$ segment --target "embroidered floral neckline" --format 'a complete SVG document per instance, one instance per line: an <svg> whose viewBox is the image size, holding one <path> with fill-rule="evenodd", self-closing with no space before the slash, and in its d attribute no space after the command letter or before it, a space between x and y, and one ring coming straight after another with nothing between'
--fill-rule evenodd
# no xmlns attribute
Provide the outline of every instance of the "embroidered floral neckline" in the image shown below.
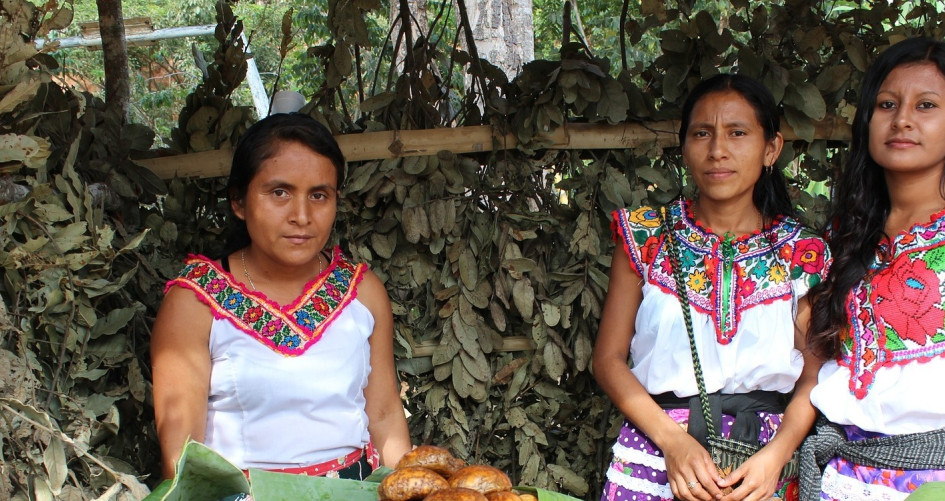
<svg viewBox="0 0 945 501"><path fill-rule="evenodd" d="M306 285L302 295L287 306L281 306L270 300L261 292L250 290L229 273L223 270L213 261L203 256L190 256L186 262L186 266L178 278L168 282L168 286L179 285L193 290L201 301L211 307L215 318L229 320L242 331L252 336L275 351L287 356L299 356L319 340L326 329L347 304L356 297L356 290L366 268L363 264L355 266L343 257L340 250L336 247L330 264L320 275Z"/></svg>
<svg viewBox="0 0 945 501"><path fill-rule="evenodd" d="M692 216L688 200L682 200L668 206L672 215L677 251L690 304L698 311L712 317L719 344L729 344L736 335L742 312L756 306L790 299L795 295L794 281L803 281L805 289L818 283L829 264L826 246L821 238L802 236L802 226L791 218L777 217L766 229L726 240L700 225ZM634 266L642 276L647 267L647 280L668 294L678 295L665 246L667 241L662 233L658 212L647 206L633 211L623 211L624 216L614 219Z"/></svg>
<svg viewBox="0 0 945 501"><path fill-rule="evenodd" d="M892 245L887 241L883 243L871 267L869 276L852 289L847 302L848 327L840 332L842 351L839 363L850 368L850 391L859 399L865 398L881 368L918 362L922 363L945 355L945 314L942 293L945 279L945 210L932 215L929 222L912 225L910 232L902 232L894 238ZM883 259L884 252L889 252L888 259Z"/></svg>

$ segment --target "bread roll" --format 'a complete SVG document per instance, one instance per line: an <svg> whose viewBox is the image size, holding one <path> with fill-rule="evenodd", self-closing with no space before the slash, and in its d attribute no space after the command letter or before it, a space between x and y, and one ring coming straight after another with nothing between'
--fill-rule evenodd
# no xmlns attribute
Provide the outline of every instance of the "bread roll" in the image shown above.
<svg viewBox="0 0 945 501"><path fill-rule="evenodd" d="M413 466L396 469L382 480L378 488L378 496L381 501L420 501L434 491L448 488L449 484L442 476L427 468Z"/></svg>
<svg viewBox="0 0 945 501"><path fill-rule="evenodd" d="M480 492L484 494L488 494L493 492L510 491L512 486L510 479L505 473L498 469L487 465L469 465L455 472L450 478L449 482L451 487L460 487L472 489Z"/></svg>

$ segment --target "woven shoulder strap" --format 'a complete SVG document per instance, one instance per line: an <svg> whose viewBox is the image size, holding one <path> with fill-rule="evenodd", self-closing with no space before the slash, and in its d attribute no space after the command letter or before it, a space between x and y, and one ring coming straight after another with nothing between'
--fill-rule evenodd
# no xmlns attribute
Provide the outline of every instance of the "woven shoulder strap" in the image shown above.
<svg viewBox="0 0 945 501"><path fill-rule="evenodd" d="M677 291L682 308L683 315L689 341L701 406L707 428L707 437L717 436L710 408L709 401L700 360L695 341L690 305L684 279L678 258L675 242L671 212L665 206L661 208L661 221L664 229L666 246Z"/></svg>

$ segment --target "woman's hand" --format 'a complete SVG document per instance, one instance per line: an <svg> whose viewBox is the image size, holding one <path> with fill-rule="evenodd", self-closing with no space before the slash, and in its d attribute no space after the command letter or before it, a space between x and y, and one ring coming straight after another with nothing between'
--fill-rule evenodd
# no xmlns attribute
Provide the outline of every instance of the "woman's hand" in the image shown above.
<svg viewBox="0 0 945 501"><path fill-rule="evenodd" d="M733 501L740 500L753 501L770 499L774 494L784 463L768 448L763 448L744 463L724 478L719 485L724 489L740 483L733 491L723 497L723 501Z"/></svg>
<svg viewBox="0 0 945 501"><path fill-rule="evenodd" d="M697 440L680 428L678 433L674 433L669 439L660 444L665 456L667 474L672 491L676 498L688 501L709 501L722 498L722 491L719 486L721 479L709 453L705 450Z"/></svg>

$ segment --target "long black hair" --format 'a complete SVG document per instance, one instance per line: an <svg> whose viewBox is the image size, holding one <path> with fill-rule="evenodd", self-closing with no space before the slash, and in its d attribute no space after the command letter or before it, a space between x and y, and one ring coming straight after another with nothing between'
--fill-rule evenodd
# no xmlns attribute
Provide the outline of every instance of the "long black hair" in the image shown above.
<svg viewBox="0 0 945 501"><path fill-rule="evenodd" d="M894 45L881 54L870 67L865 74L852 128L852 139L847 161L834 186L826 233L833 260L828 277L809 292L812 304L810 328L807 335L809 348L817 355L825 359L838 358L841 349L839 331L848 322L845 308L847 298L853 287L866 276L870 265L876 257L877 246L886 235L884 229L890 209L890 199L883 169L869 154L869 128L878 92L890 72L898 66L927 62L934 64L945 77L945 43L926 38L911 38Z"/></svg>
<svg viewBox="0 0 945 501"><path fill-rule="evenodd" d="M251 241L245 222L232 213L232 202L242 202L245 198L249 184L255 176L263 162L277 154L282 143L296 142L329 159L337 170L337 187L341 189L345 176L345 160L340 148L328 128L310 116L300 113L272 114L252 125L241 137L236 146L226 189L229 212L229 229L222 256L226 256L249 245Z"/></svg>
<svg viewBox="0 0 945 501"><path fill-rule="evenodd" d="M762 83L750 77L738 74L719 74L699 82L689 95L683 105L681 122L678 135L680 146L684 146L693 110L697 103L707 95L718 92L735 92L747 101L755 111L757 121L762 126L766 142L774 139L780 130L780 114L772 94ZM765 166L753 190L753 203L761 213L766 227L778 216L797 216L787 188L787 183L782 170L772 166Z"/></svg>

